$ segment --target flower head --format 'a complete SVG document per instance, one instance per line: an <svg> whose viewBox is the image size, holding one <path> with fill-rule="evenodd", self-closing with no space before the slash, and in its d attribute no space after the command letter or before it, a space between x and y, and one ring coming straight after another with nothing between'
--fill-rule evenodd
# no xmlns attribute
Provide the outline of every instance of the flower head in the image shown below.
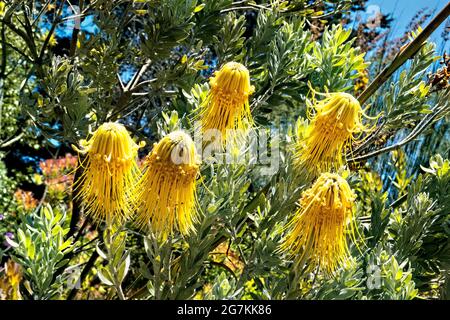
<svg viewBox="0 0 450 320"><path fill-rule="evenodd" d="M20 284L22 280L22 271L20 265L16 263L9 259L5 264L4 271L4 275L0 279L0 300L17 300L21 299L21 296L19 288Z"/></svg>
<svg viewBox="0 0 450 320"><path fill-rule="evenodd" d="M352 141L357 139L357 134L371 130L362 123L362 117L365 116L359 102L352 95L345 93L332 93L325 99L317 103L314 107L314 114L303 138L299 140L296 150L295 159L297 165L302 164L311 172L322 172L339 167L343 164L343 155L347 147L351 147Z"/></svg>
<svg viewBox="0 0 450 320"><path fill-rule="evenodd" d="M90 139L81 141L82 150L77 149L77 151L85 155L85 159L81 161L81 165L83 172L80 177L74 183L75 198L81 200L85 207L85 213L92 216L95 220L111 222L113 221L120 221L129 216L132 211L135 197L132 191L134 185L138 178L139 172L136 161L138 148L143 145L137 145L132 139L124 126L120 124L111 122L103 124L95 131Z"/></svg>
<svg viewBox="0 0 450 320"><path fill-rule="evenodd" d="M205 102L201 105L200 117L202 124L203 133L208 130L217 130L221 133L222 141L226 142L226 131L236 129L245 130L253 124L249 103L249 97L254 91L254 87L250 83L250 77L248 69L242 64L235 62L227 62L220 70L215 72L214 76L210 78L210 91Z"/></svg>
<svg viewBox="0 0 450 320"><path fill-rule="evenodd" d="M17 189L14 195L15 198L20 207L26 210L26 211L31 210L37 207L38 203L38 200L34 198L34 197L33 193L29 191L25 191L21 189Z"/></svg>
<svg viewBox="0 0 450 320"><path fill-rule="evenodd" d="M293 218L287 226L289 232L280 247L281 251L289 252L301 261L306 257L311 261L310 267L318 266L326 272L331 273L338 267L348 261L349 254L347 238L348 233L355 239L355 229L353 218L353 202L355 197L353 192L345 179L336 174L324 173L318 179L311 188L303 192L300 202L300 207Z"/></svg>
<svg viewBox="0 0 450 320"><path fill-rule="evenodd" d="M43 41L46 41L47 37L48 39L48 45L51 47L55 47L58 43L58 42L56 38L54 33L52 33L49 37L49 32L46 33L41 36L43 37L41 37Z"/></svg>
<svg viewBox="0 0 450 320"><path fill-rule="evenodd" d="M163 138L157 143L147 157L144 164L144 173L137 185L138 201L139 205L136 209L138 214L137 224L141 227L150 226L151 230L163 238L167 237L176 227L184 236L194 230L194 224L197 220L197 212L195 208L196 194L196 178L199 172L196 152L194 143L189 135L181 131L174 131Z"/></svg>
<svg viewBox="0 0 450 320"><path fill-rule="evenodd" d="M6 5L4 1L0 1L0 16L2 16L6 13L5 12Z"/></svg>

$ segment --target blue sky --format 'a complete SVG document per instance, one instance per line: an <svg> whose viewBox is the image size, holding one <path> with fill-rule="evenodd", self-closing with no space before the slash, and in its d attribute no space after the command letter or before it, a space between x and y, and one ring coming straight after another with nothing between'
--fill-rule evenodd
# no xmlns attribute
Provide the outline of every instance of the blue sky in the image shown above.
<svg viewBox="0 0 450 320"><path fill-rule="evenodd" d="M367 3L367 7L366 14L362 14L364 20L368 17L373 15L376 11L382 10L380 11L385 14L391 13L394 19L392 26L393 27L392 34L393 37L401 36L405 31L407 26L418 10L426 8L433 11L432 16L436 15L446 4L448 0L369 0ZM94 16L87 16L81 24L81 29L89 34L94 34L98 32L98 28L94 23ZM70 20L57 28L57 35L60 37L71 37L74 21ZM445 22L434 32L431 38L432 41L438 41L438 48L441 40L441 34L444 28ZM73 14L73 12L67 7L64 12L65 17ZM50 23L46 20L42 25L46 29L50 29ZM450 48L450 43L447 43L446 48L448 51Z"/></svg>
<svg viewBox="0 0 450 320"><path fill-rule="evenodd" d="M393 35L398 36L403 34L407 26L417 11L426 7L429 9L434 10L433 15L434 16L449 2L446 0L369 0L367 4L367 8L369 12L380 8L382 13L391 13L395 20L392 25L393 29ZM445 22L432 34L431 39L433 41L439 41L437 44L439 45L441 40L440 36L441 36ZM445 48L449 48L448 42ZM426 24L422 26L425 27Z"/></svg>

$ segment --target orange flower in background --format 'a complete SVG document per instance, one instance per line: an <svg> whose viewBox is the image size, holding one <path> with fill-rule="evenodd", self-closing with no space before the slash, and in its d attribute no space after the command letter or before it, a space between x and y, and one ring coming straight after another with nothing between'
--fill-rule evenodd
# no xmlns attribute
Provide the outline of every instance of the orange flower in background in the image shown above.
<svg viewBox="0 0 450 320"><path fill-rule="evenodd" d="M39 165L43 175L45 184L48 186L50 195L61 194L71 189L73 182L73 173L76 168L78 159L77 157L70 154L66 154L65 156L57 159L48 159L39 163Z"/></svg>
<svg viewBox="0 0 450 320"><path fill-rule="evenodd" d="M38 201L39 200L35 199L33 193L29 191L25 191L21 189L19 189L14 193L14 197L16 201L16 202L26 210L31 210L37 207Z"/></svg>
<svg viewBox="0 0 450 320"><path fill-rule="evenodd" d="M70 154L66 154L65 156L57 159L48 159L44 161L40 162L39 166L41 170L43 175L48 178L52 178L59 177L61 174L71 172L76 168L77 164L77 157Z"/></svg>

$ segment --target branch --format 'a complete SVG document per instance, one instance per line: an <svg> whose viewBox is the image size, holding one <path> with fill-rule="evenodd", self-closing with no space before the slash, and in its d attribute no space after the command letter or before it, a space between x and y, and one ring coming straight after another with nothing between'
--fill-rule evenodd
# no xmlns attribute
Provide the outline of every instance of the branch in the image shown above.
<svg viewBox="0 0 450 320"><path fill-rule="evenodd" d="M11 145L21 139L24 135L23 131L22 133L21 133L15 137L10 140L5 142L1 144L0 145L0 149L5 148Z"/></svg>
<svg viewBox="0 0 450 320"><path fill-rule="evenodd" d="M352 152L347 154L346 157L349 157L353 155L351 154L359 154L360 152L368 147L370 142L372 142L378 135L384 127L386 123L386 121L383 121L376 129L376 130L372 132L369 136L366 137L360 145L355 148Z"/></svg>
<svg viewBox="0 0 450 320"><path fill-rule="evenodd" d="M33 60L37 60L37 55L35 50L32 50L36 48L35 47L33 40L29 38L27 33L20 29L15 26L10 19L3 18L2 22L10 28L13 32L24 40L30 50Z"/></svg>
<svg viewBox="0 0 450 320"><path fill-rule="evenodd" d="M151 60L149 58L141 67L138 72L135 73L133 77L127 85L124 91L130 91L134 88L135 84L139 81L142 76L151 64Z"/></svg>
<svg viewBox="0 0 450 320"><path fill-rule="evenodd" d="M38 63L41 63L43 57L45 53L45 51L47 47L51 37L54 33L56 28L59 23L59 19L61 15L65 0L62 0L59 6L58 10L56 14L50 30L49 31L42 47L38 58Z"/></svg>
<svg viewBox="0 0 450 320"><path fill-rule="evenodd" d="M33 21L32 23L32 27L33 26L39 21L41 17L44 13L45 11L46 13L49 3L50 5L51 0L48 0L42 7L40 11Z"/></svg>
<svg viewBox="0 0 450 320"><path fill-rule="evenodd" d="M365 103L387 80L391 75L409 59L415 55L420 49L426 40L432 33L450 14L450 1L423 30L418 34L416 38L409 43L404 49L400 50L390 65L385 68L381 72L359 96L358 99L361 104Z"/></svg>
<svg viewBox="0 0 450 320"><path fill-rule="evenodd" d="M5 44L11 48L25 58L28 62L33 63L34 63L33 59L28 56L25 52L11 44L11 43L6 42Z"/></svg>
<svg viewBox="0 0 450 320"><path fill-rule="evenodd" d="M69 231L67 235L66 234L66 239L70 238L77 230L77 225L80 219L81 211L81 204L78 198L79 188L77 188L78 181L81 177L83 173L84 169L83 167L84 157L80 156L79 160L79 165L75 172L74 177L72 188L72 212L71 219L69 227Z"/></svg>
<svg viewBox="0 0 450 320"><path fill-rule="evenodd" d="M77 25L77 23L75 20L74 27L72 33L70 46L69 57L73 57L75 54L77 46L79 32L80 30ZM78 19L81 19L83 8L84 2L85 1L81 0L79 2L79 8L80 12L75 13L78 15Z"/></svg>
<svg viewBox="0 0 450 320"><path fill-rule="evenodd" d="M118 115L126 109L126 107L130 100L134 91L138 89L139 87L145 83L149 82L145 81L138 83L140 79L144 74L148 68L151 64L151 60L149 58L140 68L134 75L127 85L123 87L123 91L117 102L115 111L107 117L107 121L114 117ZM119 80L122 87L123 85L120 79Z"/></svg>
<svg viewBox="0 0 450 320"><path fill-rule="evenodd" d="M7 59L7 51L6 46L7 44L6 39L5 26L6 25L2 24L1 35L1 41L2 55L2 59L0 71L0 79L4 79L5 78ZM1 128L1 124L0 126Z"/></svg>
<svg viewBox="0 0 450 320"><path fill-rule="evenodd" d="M358 162L359 161L363 161L378 155L394 150L403 146L413 140L421 133L425 130L427 126L433 122L433 121L440 113L446 106L442 106L436 110L431 114L429 114L423 118L410 134L405 138L399 142L393 145L380 149L374 151L355 158L349 159L348 161Z"/></svg>

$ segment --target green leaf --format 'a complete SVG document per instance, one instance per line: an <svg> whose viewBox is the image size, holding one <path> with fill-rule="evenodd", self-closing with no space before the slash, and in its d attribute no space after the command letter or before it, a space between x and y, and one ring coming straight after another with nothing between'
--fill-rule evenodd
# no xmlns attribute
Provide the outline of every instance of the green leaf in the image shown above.
<svg viewBox="0 0 450 320"><path fill-rule="evenodd" d="M120 283L124 280L129 270L131 259L130 251L125 254L126 256L124 260L119 267L117 275L117 277Z"/></svg>
<svg viewBox="0 0 450 320"><path fill-rule="evenodd" d="M103 268L102 270L98 270L97 274L101 282L109 286L113 286L113 283L112 278L108 270Z"/></svg>

